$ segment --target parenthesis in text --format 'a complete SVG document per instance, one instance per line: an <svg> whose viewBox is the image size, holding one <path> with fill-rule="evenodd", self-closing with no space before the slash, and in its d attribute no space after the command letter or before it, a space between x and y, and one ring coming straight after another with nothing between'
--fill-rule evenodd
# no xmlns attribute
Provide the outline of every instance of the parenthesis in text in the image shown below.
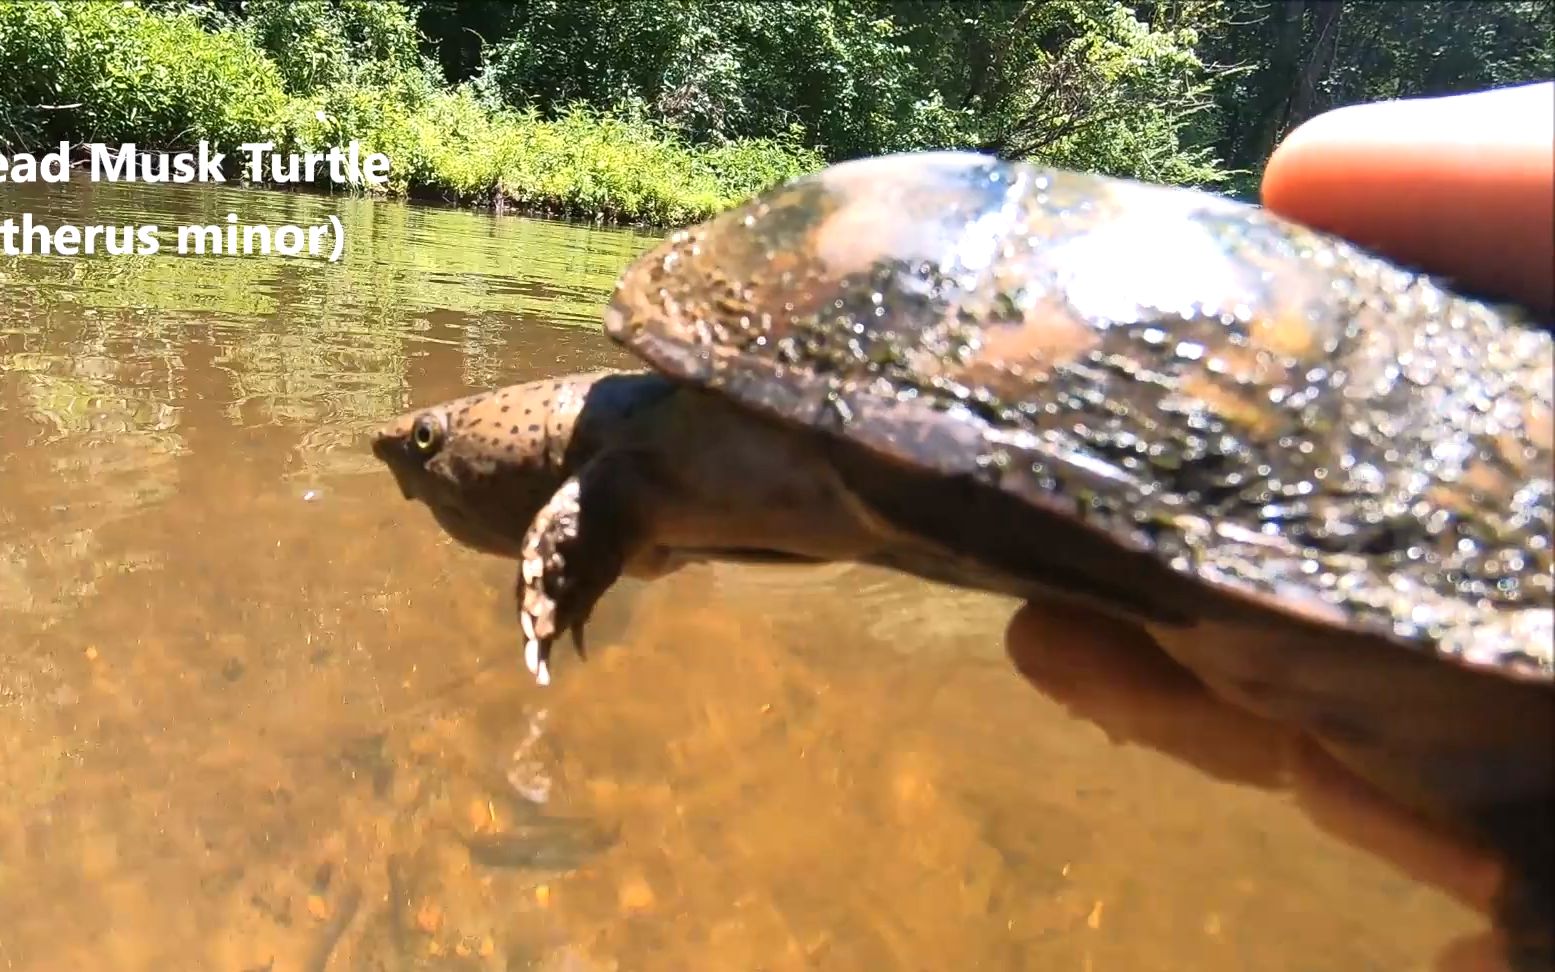
<svg viewBox="0 0 1555 972"><path fill-rule="evenodd" d="M333 228L335 240L329 260L331 263L339 262L343 254L344 242L344 236L342 224L336 215L331 214L327 217Z"/></svg>

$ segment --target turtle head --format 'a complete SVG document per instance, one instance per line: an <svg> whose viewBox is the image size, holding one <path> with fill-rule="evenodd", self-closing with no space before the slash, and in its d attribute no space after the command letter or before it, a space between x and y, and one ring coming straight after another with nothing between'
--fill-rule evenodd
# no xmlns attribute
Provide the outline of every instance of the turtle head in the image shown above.
<svg viewBox="0 0 1555 972"><path fill-rule="evenodd" d="M392 472L404 497L425 503L441 526L457 541L483 552L516 559L532 519L563 481L613 440L628 420L669 393L673 383L655 374L596 372L513 385L425 407L397 417L374 433L372 451Z"/></svg>
<svg viewBox="0 0 1555 972"><path fill-rule="evenodd" d="M424 503L444 529L457 541L483 552L515 558L531 519L566 475L569 442L577 410L569 400L587 390L584 382L564 380L519 384L436 404L398 416L374 433L372 453L389 468L405 498Z"/></svg>

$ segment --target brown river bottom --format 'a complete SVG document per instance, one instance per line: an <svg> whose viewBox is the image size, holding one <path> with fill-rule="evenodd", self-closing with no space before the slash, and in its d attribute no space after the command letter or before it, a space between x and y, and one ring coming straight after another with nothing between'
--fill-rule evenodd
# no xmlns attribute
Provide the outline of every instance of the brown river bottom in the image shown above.
<svg viewBox="0 0 1555 972"><path fill-rule="evenodd" d="M584 661L562 652L544 690L523 672L511 602L513 565L457 547L371 463L362 433L402 409L489 385L625 361L589 329L544 327L533 314L437 303L445 290L595 306L615 269L647 240L608 236L563 242L572 229L459 214L342 203L367 242L399 231L448 262L528 245L539 269L528 283L491 269L407 269L387 244L346 272L364 278L342 296L312 270L268 269L259 281L189 280L191 262L101 284L12 264L0 348L0 969L264 972L425 969L627 972L634 970L1478 970L1495 968L1485 912L1499 869L1377 801L1287 732L1216 705L1130 631L861 568L694 567L653 583L623 582L605 598ZM254 194L253 209L332 205Z"/></svg>

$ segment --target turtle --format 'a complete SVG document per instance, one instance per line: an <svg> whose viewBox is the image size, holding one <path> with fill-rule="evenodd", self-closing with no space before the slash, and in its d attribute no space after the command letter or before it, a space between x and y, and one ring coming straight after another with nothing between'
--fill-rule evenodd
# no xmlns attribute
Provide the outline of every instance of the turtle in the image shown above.
<svg viewBox="0 0 1555 972"><path fill-rule="evenodd" d="M1440 283L1258 208L1208 193L1031 166L972 153L928 151L846 162L790 182L704 224L676 232L625 270L605 314L605 333L641 357L652 372L597 373L498 389L399 417L373 443L406 492L440 508L429 480L447 476L454 508L475 501L443 449L463 420L478 427L477 446L528 452L551 475L501 486L496 546L524 549L522 592L530 666L538 670L558 632L580 627L617 567L647 552L663 562L703 558L872 561L941 581L1024 596L1063 596L1161 624L1250 617L1375 638L1468 669L1541 684L1555 682L1552 483L1555 416L1550 333L1529 316L1452 293ZM655 466L672 438L689 468L709 449L721 465L689 477ZM525 422L503 420L515 397L526 398ZM712 493L755 471L745 488Z"/></svg>
<svg viewBox="0 0 1555 972"><path fill-rule="evenodd" d="M1310 728L1345 762L1421 794L1446 788L1480 809L1547 800L1555 775L1555 502L1555 362L1548 323L1247 203L1205 192L947 150L844 161L779 186L698 225L675 231L624 269L604 311L604 333L643 362L642 369L576 375L496 389L407 413L380 430L372 445L408 497L424 501L451 534L473 547L519 560L518 603L528 669L547 682L551 643L570 630L582 653L582 627L598 599L623 573L650 578L696 560L859 562L1028 600L1068 600L1130 619L1229 701Z"/></svg>

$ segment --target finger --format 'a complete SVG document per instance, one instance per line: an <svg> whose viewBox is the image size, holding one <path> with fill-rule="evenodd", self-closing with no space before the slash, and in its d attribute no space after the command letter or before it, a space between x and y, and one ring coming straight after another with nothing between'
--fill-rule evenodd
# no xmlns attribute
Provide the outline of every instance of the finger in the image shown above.
<svg viewBox="0 0 1555 972"><path fill-rule="evenodd" d="M1145 746L1189 764L1219 780L1291 793L1310 820L1327 833L1392 863L1421 881L1449 893L1468 906L1487 913L1504 873L1497 858L1446 828L1422 818L1381 795L1294 731L1224 702L1157 647L1139 628L1108 616L1065 607L1028 603L1017 612L1006 632L1006 650L1025 679L1077 716L1098 725L1117 742Z"/></svg>
<svg viewBox="0 0 1555 972"><path fill-rule="evenodd" d="M1355 776L1316 747L1303 749L1293 774L1295 798L1311 820L1327 832L1387 860L1422 883L1440 889L1483 914L1490 913L1498 891L1506 877L1503 863L1491 852L1445 824L1407 810Z"/></svg>
<svg viewBox="0 0 1555 972"><path fill-rule="evenodd" d="M1450 97L1376 103L1342 108L1317 117L1299 127L1276 149L1265 170L1262 192L1267 207L1296 220L1339 235L1482 294L1522 303L1544 316L1555 306L1555 82Z"/></svg>
<svg viewBox="0 0 1555 972"><path fill-rule="evenodd" d="M1068 607L1027 604L1017 613L1006 631L1006 649L1018 671L1042 693L1064 705L1071 713L1102 728L1114 741L1144 746L1194 766L1218 779L1276 788L1284 786L1288 752L1297 739L1296 734L1220 701L1186 670L1168 658L1140 628L1107 616Z"/></svg>

